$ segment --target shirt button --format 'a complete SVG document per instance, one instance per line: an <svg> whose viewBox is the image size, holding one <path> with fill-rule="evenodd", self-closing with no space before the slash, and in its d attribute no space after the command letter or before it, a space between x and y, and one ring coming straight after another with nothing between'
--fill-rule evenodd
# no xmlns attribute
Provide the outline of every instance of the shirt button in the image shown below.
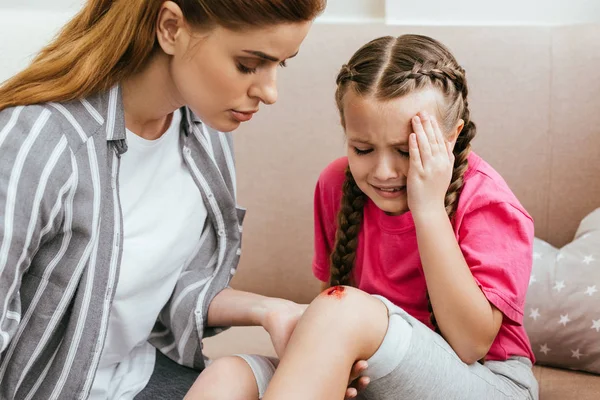
<svg viewBox="0 0 600 400"><path fill-rule="evenodd" d="M208 193L207 197L210 199L211 199L215 196L211 193Z"/></svg>
<svg viewBox="0 0 600 400"><path fill-rule="evenodd" d="M220 236L224 236L225 233L223 229L221 229L218 231L218 235Z"/></svg>
<svg viewBox="0 0 600 400"><path fill-rule="evenodd" d="M241 234L243 232L243 228L242 225L238 225L238 229Z"/></svg>
<svg viewBox="0 0 600 400"><path fill-rule="evenodd" d="M237 255L240 256L242 251L241 248L238 248L236 252Z"/></svg>
<svg viewBox="0 0 600 400"><path fill-rule="evenodd" d="M233 267L230 271L230 272L233 277L236 273L236 269L234 268Z"/></svg>

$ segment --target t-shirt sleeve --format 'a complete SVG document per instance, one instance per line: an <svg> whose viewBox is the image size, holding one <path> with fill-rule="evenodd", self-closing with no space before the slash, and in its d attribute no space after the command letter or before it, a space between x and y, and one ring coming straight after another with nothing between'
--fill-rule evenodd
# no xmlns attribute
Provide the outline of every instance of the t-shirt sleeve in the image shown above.
<svg viewBox="0 0 600 400"><path fill-rule="evenodd" d="M467 213L463 218L459 232L459 243L466 261L477 283L489 301L495 306L514 324L521 325L523 321L523 310L532 267L534 229L533 220L524 212L508 202L489 204Z"/></svg>

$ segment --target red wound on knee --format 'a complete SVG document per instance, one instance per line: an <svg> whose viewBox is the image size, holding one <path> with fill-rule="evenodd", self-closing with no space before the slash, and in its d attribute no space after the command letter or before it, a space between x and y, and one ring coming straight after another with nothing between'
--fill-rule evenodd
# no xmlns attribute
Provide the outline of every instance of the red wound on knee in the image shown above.
<svg viewBox="0 0 600 400"><path fill-rule="evenodd" d="M326 294L328 295L326 296L332 296L338 299L340 299L344 296L345 292L345 288L341 286L336 286L327 290Z"/></svg>

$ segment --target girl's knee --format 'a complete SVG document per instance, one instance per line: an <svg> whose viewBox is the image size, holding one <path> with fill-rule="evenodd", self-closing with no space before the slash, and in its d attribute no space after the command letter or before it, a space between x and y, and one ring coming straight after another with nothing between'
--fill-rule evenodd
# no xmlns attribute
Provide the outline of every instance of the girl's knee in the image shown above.
<svg viewBox="0 0 600 400"><path fill-rule="evenodd" d="M239 357L233 356L219 358L213 362L201 373L192 387L185 397L185 400L244 400L259 399L258 387L252 370L246 361Z"/></svg>
<svg viewBox="0 0 600 400"><path fill-rule="evenodd" d="M364 323L365 319L387 317L387 308L383 302L363 291L353 287L345 286L337 286L325 290L314 300L310 307L317 308L322 308L335 310L337 314L347 320L348 317L353 316L358 318Z"/></svg>
<svg viewBox="0 0 600 400"><path fill-rule="evenodd" d="M325 322L330 330L339 333L340 337L355 343L360 354L368 354L378 347L386 333L389 319L387 306L379 299L353 287L340 286L326 289L313 301L305 313L304 318L315 320L313 325L323 327Z"/></svg>

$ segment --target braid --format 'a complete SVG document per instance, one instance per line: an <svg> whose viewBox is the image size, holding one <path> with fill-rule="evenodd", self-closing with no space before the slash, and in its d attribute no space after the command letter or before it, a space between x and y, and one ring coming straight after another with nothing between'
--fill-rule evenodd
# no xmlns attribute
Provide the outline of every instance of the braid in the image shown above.
<svg viewBox="0 0 600 400"><path fill-rule="evenodd" d="M420 63L416 63L410 71L404 71L393 74L390 83L398 85L409 80L415 80L418 86L421 85L424 79L436 80L444 84L444 89L450 84L454 84L456 87L457 80L462 80L460 70L457 70L450 65L439 62L431 68L428 68L424 65ZM458 90L463 89L457 87Z"/></svg>
<svg viewBox="0 0 600 400"><path fill-rule="evenodd" d="M363 210L367 197L358 187L348 167L345 172L346 177L343 186L343 196L341 202L341 206L338 216L338 224L335 241L335 245L330 258L330 286L353 285L352 275L358 242L358 236L363 216Z"/></svg>
<svg viewBox="0 0 600 400"><path fill-rule="evenodd" d="M445 205L448 216L452 219L456 211L461 190L464 182L463 179L464 174L468 168L468 156L471 150L471 142L476 134L476 125L471 121L468 103L468 89L465 80L464 70L459 67L457 75L454 82L457 89L459 89L462 97L463 107L461 118L464 122L464 126L457 139L453 151L455 158L452 178L445 199Z"/></svg>

